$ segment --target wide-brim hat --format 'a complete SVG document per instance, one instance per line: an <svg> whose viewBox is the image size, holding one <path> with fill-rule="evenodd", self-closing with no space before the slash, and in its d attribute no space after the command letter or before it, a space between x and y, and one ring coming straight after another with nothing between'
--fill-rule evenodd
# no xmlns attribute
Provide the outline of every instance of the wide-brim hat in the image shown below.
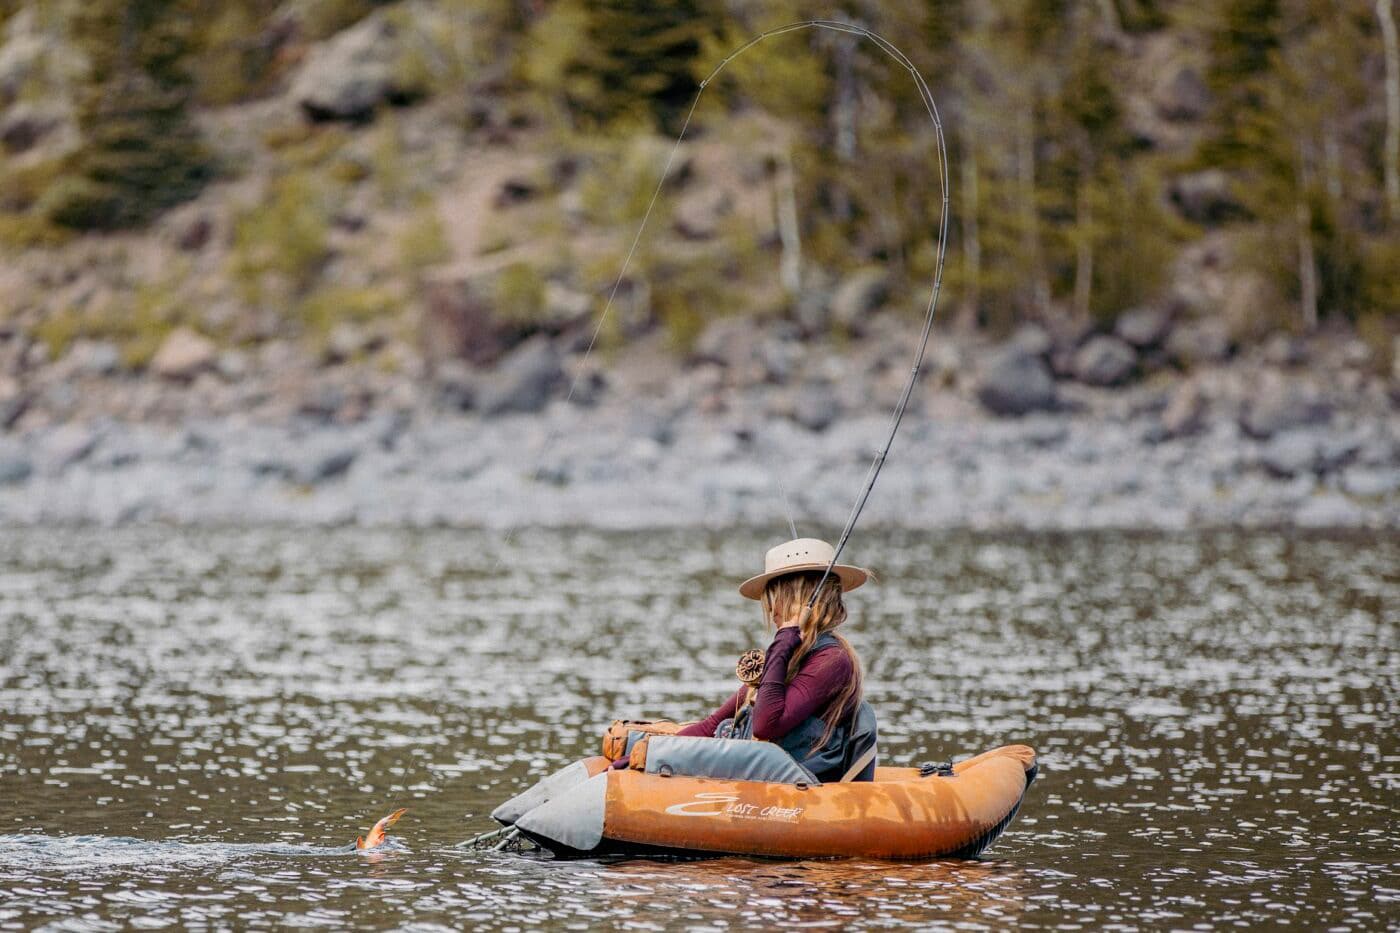
<svg viewBox="0 0 1400 933"><path fill-rule="evenodd" d="M820 539L800 538L775 546L766 552L764 572L745 581L739 586L739 591L744 597L756 600L760 599L768 582L780 576L805 571L825 571L835 557L835 547ZM866 570L852 565L835 564L830 573L840 581L842 592L847 592L864 584L870 576Z"/></svg>

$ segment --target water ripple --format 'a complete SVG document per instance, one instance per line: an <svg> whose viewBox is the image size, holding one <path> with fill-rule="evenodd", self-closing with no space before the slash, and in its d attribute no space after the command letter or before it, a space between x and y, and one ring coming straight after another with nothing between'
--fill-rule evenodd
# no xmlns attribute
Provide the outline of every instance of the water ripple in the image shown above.
<svg viewBox="0 0 1400 933"><path fill-rule="evenodd" d="M1022 740L1041 750L1042 778L990 860L972 863L576 862L463 852L452 845L479 828L493 805L540 775L589 752L613 716L695 715L729 691L733 658L763 637L753 608L732 592L769 540L751 533L621 534L524 531L511 542L472 532L129 529L109 533L32 529L0 537L0 866L0 928L316 927L712 929L738 926L999 929L1011 925L1108 928L1251 924L1374 929L1399 923L1400 759L1393 740L1400 697L1400 540L1380 538L1228 533L1170 536L867 533L854 556L880 571L880 582L853 595L849 635L863 655L886 760L919 763ZM410 807L386 850L359 854L347 843L395 806Z"/></svg>

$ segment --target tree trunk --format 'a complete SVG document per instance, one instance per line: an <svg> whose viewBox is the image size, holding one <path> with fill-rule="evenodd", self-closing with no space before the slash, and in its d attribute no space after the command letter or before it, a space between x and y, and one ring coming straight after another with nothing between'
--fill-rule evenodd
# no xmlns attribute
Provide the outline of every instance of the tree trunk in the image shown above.
<svg viewBox="0 0 1400 933"><path fill-rule="evenodd" d="M1016 155L1022 231L1023 250L1027 264L1027 273L1030 277L1033 311L1038 315L1046 313L1049 305L1049 287L1044 268L1041 248L1035 175L1034 118L1032 101L1026 100L1018 114Z"/></svg>
<svg viewBox="0 0 1400 933"><path fill-rule="evenodd" d="M1383 160L1384 184L1389 216L1392 223L1400 222L1400 42L1397 38L1397 30L1393 10L1393 0L1377 0L1376 9L1382 33L1385 63L1386 129Z"/></svg>
<svg viewBox="0 0 1400 933"><path fill-rule="evenodd" d="M1324 186L1329 199L1334 205L1340 203L1343 195L1343 182L1341 149L1338 139L1338 133L1334 121L1329 119L1324 121L1323 130L1323 164Z"/></svg>
<svg viewBox="0 0 1400 933"><path fill-rule="evenodd" d="M1296 206L1296 216L1299 240L1298 245L1299 279L1301 295L1300 308L1305 327L1310 332L1316 329L1318 318L1318 288L1315 253L1311 229L1312 214L1310 208L1305 201L1299 200Z"/></svg>
<svg viewBox="0 0 1400 933"><path fill-rule="evenodd" d="M856 91L853 61L855 37L842 35L837 37L834 53L835 57L836 78L833 103L831 107L831 127L834 151L839 163L850 164L856 155ZM839 222L849 221L853 215L849 194L843 185L837 185L832 192L832 213Z"/></svg>
<svg viewBox="0 0 1400 933"><path fill-rule="evenodd" d="M789 151L785 148L780 151L777 169L776 186L776 219L782 250L780 262L780 278L784 288L792 295L798 294L801 284L801 243L795 192L794 171Z"/></svg>
<svg viewBox="0 0 1400 933"><path fill-rule="evenodd" d="M1094 261L1093 253L1092 212L1090 200L1090 188L1092 181L1090 177L1086 158L1082 158L1080 174L1076 190L1076 216L1075 221L1076 243L1076 263L1073 299L1073 313L1081 320L1089 317Z"/></svg>
<svg viewBox="0 0 1400 933"><path fill-rule="evenodd" d="M1098 4L1103 26L1108 35L1116 39L1122 38L1123 28L1121 18L1113 0L1099 0Z"/></svg>
<svg viewBox="0 0 1400 933"><path fill-rule="evenodd" d="M961 160L961 187L963 198L961 224L963 244L964 287L959 317L959 327L970 331L977 321L980 308L981 260L981 248L979 218L979 169L975 145L969 142Z"/></svg>

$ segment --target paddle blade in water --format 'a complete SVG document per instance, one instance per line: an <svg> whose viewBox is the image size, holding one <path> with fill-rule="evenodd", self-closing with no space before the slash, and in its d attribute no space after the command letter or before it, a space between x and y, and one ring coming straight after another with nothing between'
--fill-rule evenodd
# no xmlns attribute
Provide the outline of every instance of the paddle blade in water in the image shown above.
<svg viewBox="0 0 1400 933"><path fill-rule="evenodd" d="M376 822L366 837L357 837L355 845L360 850L372 849L380 845L386 837L388 829L394 825L406 811L406 809L399 809Z"/></svg>

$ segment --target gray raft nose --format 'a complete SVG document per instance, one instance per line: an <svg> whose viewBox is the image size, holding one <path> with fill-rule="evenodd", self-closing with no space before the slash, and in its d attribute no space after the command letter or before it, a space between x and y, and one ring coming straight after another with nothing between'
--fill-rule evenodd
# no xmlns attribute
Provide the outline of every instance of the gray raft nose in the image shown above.
<svg viewBox="0 0 1400 933"><path fill-rule="evenodd" d="M587 853L598 847L603 838L608 772L603 772L568 790L522 815L515 824L525 835L556 854Z"/></svg>
<svg viewBox="0 0 1400 933"><path fill-rule="evenodd" d="M524 814L572 788L581 784L589 778L586 761L577 761L543 778L526 790L498 806L491 814L491 818L507 826L515 824Z"/></svg>

